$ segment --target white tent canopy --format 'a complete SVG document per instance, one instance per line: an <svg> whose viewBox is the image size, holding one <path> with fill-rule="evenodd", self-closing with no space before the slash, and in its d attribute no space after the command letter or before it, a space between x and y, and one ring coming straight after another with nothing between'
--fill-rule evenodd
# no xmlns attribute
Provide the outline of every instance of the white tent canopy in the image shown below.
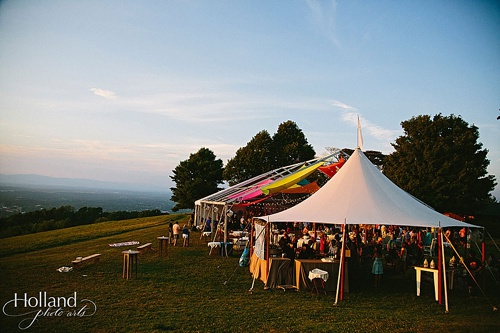
<svg viewBox="0 0 500 333"><path fill-rule="evenodd" d="M462 222L446 216L432 209L395 185L378 169L372 164L359 148L358 148L334 177L327 182L324 186L309 198L289 209L275 214L259 217L270 222L312 222L332 224L369 224L392 225L423 227L479 227L474 225Z"/></svg>

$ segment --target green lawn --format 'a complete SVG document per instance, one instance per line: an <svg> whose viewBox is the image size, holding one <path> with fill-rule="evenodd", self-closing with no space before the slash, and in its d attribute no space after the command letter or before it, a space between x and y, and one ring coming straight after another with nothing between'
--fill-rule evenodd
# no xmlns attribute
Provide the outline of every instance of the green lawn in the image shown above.
<svg viewBox="0 0 500 333"><path fill-rule="evenodd" d="M80 308L84 298L96 304L96 312L91 316L68 316L67 310L62 316L40 316L26 332L251 332L463 332L500 332L500 313L492 310L492 305L500 305L499 286L494 284L487 289L488 299L482 296L470 299L460 286L449 292L449 313L445 313L445 307L435 302L431 282L424 281L421 297L416 297L413 273L406 280L384 276L382 288L376 289L367 286L359 291L347 294L347 299L334 306L335 294L318 295L305 291L295 292L264 289L262 281L256 281L253 293L248 292L253 282L248 269L238 267L238 255L228 257L209 256L205 240L199 240L199 233L192 233L191 247L169 247L168 257L158 257L155 252L139 255L138 279L126 280L122 278L122 251L130 247L114 248L107 244L135 240L143 243L152 242L156 250L157 246L156 237L166 234L168 220L174 217L187 222L187 216L178 215L110 222L11 238L3 239L0 248L0 302L2 306L14 298L14 292L20 297L26 293L31 297L43 292L55 297L70 297L76 292ZM0 332L20 332L19 325L26 325L36 314L27 314L30 310L19 306L18 311L25 316L13 317L0 314ZM69 273L61 273L55 270L63 266L70 266L75 257L93 254L102 253L100 262Z"/></svg>

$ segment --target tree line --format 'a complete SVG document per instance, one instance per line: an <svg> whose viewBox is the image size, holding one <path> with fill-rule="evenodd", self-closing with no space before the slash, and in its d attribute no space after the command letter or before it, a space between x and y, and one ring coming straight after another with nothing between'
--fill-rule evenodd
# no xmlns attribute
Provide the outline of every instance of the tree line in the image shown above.
<svg viewBox="0 0 500 333"><path fill-rule="evenodd" d="M459 116L438 114L434 116L426 115L415 116L401 123L404 133L391 144L395 151L387 156L377 151L365 151L365 155L392 181L402 189L441 212L452 212L465 216L474 214L497 200L490 194L497 185L495 175L488 175L487 168L490 162L487 158L487 151L479 141L479 129L474 125L470 125ZM176 186L171 188L173 194L171 200L176 203L172 210L193 209L195 201L220 190L219 185L227 182L230 186L277 168L313 159L316 153L301 130L295 122L289 120L279 125L276 133L272 136L265 130L258 133L243 147L239 148L233 158L229 159L225 165L210 149L204 147L179 164L173 171L171 178ZM341 150L349 154L354 150L345 148ZM321 178L319 171L311 177Z"/></svg>
<svg viewBox="0 0 500 333"><path fill-rule="evenodd" d="M156 216L164 214L159 209L140 211L126 211L104 212L101 207L83 207L77 210L72 206L66 205L58 208L44 209L37 211L16 214L0 219L0 238L3 238L58 229L107 221L115 221L129 219Z"/></svg>

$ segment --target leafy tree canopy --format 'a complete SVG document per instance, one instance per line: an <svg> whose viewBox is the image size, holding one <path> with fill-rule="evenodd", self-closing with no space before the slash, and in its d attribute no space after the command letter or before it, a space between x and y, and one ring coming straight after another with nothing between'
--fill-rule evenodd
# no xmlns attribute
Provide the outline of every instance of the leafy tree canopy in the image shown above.
<svg viewBox="0 0 500 333"><path fill-rule="evenodd" d="M263 130L256 135L248 142L246 146L237 150L235 157L229 160L225 167L223 175L230 185L233 185L261 174L274 169L296 163L302 161L306 161L314 158L315 152L313 148L307 141L301 129L299 129L296 123L292 121L286 121L279 125L277 132L271 137L267 131Z"/></svg>
<svg viewBox="0 0 500 333"><path fill-rule="evenodd" d="M274 135L272 139L272 152L274 155L274 161L272 169L312 159L315 157L315 152L312 146L308 142L304 134L295 122L289 120L279 125L277 132Z"/></svg>
<svg viewBox="0 0 500 333"><path fill-rule="evenodd" d="M181 209L192 209L195 201L210 194L217 192L219 190L218 185L222 183L223 163L221 159L217 159L214 153L209 148L201 148L197 153L191 154L188 160L182 161L173 171L174 175L169 177L176 183L176 187L171 188L173 194L171 198L176 204L172 209L174 211Z"/></svg>
<svg viewBox="0 0 500 333"><path fill-rule="evenodd" d="M447 117L439 114L432 118L428 114L414 117L401 123L404 130L404 135L398 137L393 145L396 151L386 157L384 165L384 174L400 187L441 212L453 212L461 214L473 214L486 204L492 201L490 193L496 184L495 177L487 174L487 167L490 161L486 158L488 150L482 149L482 144L478 142L479 134L478 129L475 125L470 126L459 116L451 115Z"/></svg>
<svg viewBox="0 0 500 333"><path fill-rule="evenodd" d="M257 134L248 142L246 146L238 149L234 158L230 159L224 168L223 177L224 179L228 180L230 185L236 184L268 171L270 166L272 141L270 134L265 129Z"/></svg>

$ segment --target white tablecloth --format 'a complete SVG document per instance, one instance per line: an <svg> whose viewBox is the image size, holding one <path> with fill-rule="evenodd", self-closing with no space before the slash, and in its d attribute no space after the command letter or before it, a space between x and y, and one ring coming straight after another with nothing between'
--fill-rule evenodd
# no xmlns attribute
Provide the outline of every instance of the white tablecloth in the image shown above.
<svg viewBox="0 0 500 333"><path fill-rule="evenodd" d="M320 278L324 280L325 282L327 281L329 277L329 273L326 271L321 270L321 269L316 268L310 271L309 272L308 277L311 281L316 278Z"/></svg>
<svg viewBox="0 0 500 333"><path fill-rule="evenodd" d="M246 244L246 242L247 242L249 238L247 237L242 237L240 238L235 238L232 240L234 244Z"/></svg>
<svg viewBox="0 0 500 333"><path fill-rule="evenodd" d="M209 241L208 246L212 248L219 247L221 246L221 242L210 242Z"/></svg>
<svg viewBox="0 0 500 333"><path fill-rule="evenodd" d="M305 238L301 238L297 240L297 248L301 248L303 244L309 244L309 241L315 238L311 238L303 239ZM319 243L319 240L317 238L316 243L320 244Z"/></svg>

